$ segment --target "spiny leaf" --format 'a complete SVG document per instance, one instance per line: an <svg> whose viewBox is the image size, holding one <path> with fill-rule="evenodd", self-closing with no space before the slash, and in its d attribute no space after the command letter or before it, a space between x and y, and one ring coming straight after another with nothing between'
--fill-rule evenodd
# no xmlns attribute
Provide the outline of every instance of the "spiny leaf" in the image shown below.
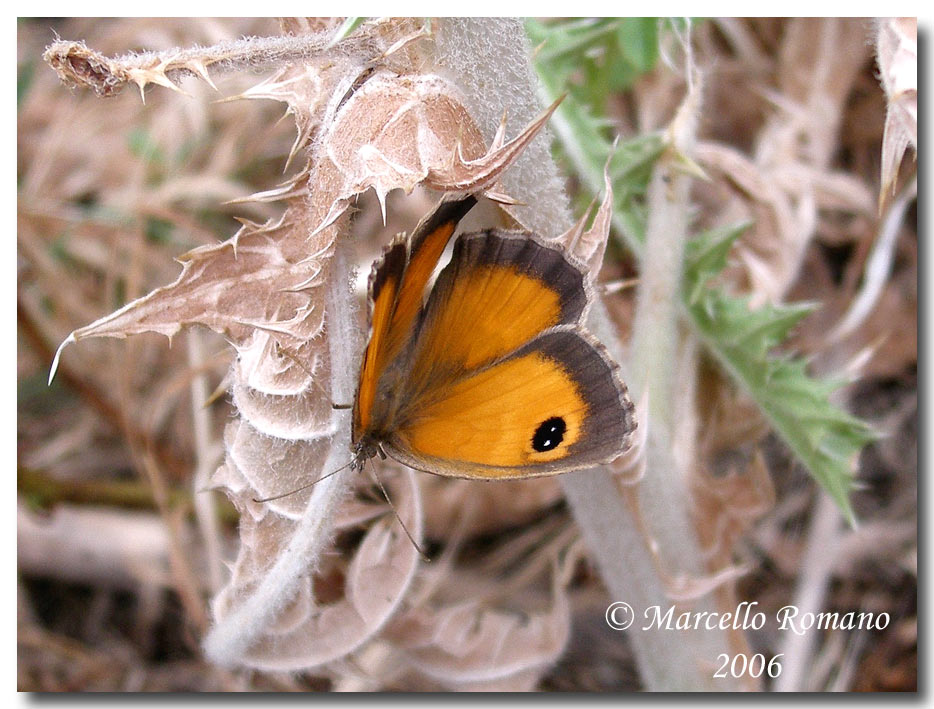
<svg viewBox="0 0 934 709"><path fill-rule="evenodd" d="M899 166L909 145L917 152L918 135L917 120L918 106L917 73L918 55L917 44L917 18L903 17L878 20L876 26L876 45L879 74L888 102L883 142L880 199L880 211L890 197L895 185Z"/></svg>
<svg viewBox="0 0 934 709"><path fill-rule="evenodd" d="M721 229L704 233L693 239L686 251L684 282L685 307L696 332L719 362L755 401L775 430L814 477L831 495L851 523L855 520L849 499L852 482L852 469L859 451L876 436L868 425L833 405L828 397L842 382L838 380L816 379L808 376L805 361L771 353L794 325L811 310L811 306L799 304L777 306L767 305L751 311L747 299L729 295L705 284L726 262L726 251L738 231Z"/></svg>
<svg viewBox="0 0 934 709"><path fill-rule="evenodd" d="M611 130L612 124L603 114L603 106L595 113L593 103L579 93L570 82L573 73L597 43L603 42L619 28L619 20L585 21L569 21L545 24L530 20L526 24L526 30L534 44L539 45L535 66L549 96L553 97L568 94L551 119L551 127L558 134L561 147L576 173L583 178L591 194L599 194L603 189L603 173L608 157L610 161L610 174L614 195L613 224L625 237L629 246L637 253L641 252L645 223L644 208L639 200L644 194L652 166L663 149L662 137L657 134L638 136L615 145Z"/></svg>
<svg viewBox="0 0 934 709"><path fill-rule="evenodd" d="M696 303L701 294L701 290L709 280L722 271L726 265L728 253L735 241L747 227L746 223L734 226L718 228L708 231L703 239L698 238L688 241L685 246L685 260L692 264L693 281L689 288L685 282L686 301L689 305Z"/></svg>

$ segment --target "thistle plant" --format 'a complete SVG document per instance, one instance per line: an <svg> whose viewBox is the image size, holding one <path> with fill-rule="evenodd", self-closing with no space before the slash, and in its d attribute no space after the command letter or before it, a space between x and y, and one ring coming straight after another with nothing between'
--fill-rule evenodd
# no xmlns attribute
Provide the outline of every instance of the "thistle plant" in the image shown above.
<svg viewBox="0 0 934 709"><path fill-rule="evenodd" d="M310 674L344 690L408 688L532 690L562 656L572 638L574 578L592 563L611 600L626 600L640 619L651 606L717 613L736 606L743 536L775 503L774 485L757 442L743 464L716 475L713 463L732 430L746 444L771 431L829 496L844 519L856 523L851 497L856 459L875 432L833 399L844 378L816 375L793 349L793 333L815 305L786 301L817 218L810 175L828 193L843 194L848 183L823 176L829 158L799 139L827 125L794 123L778 109L750 159L703 137L699 127L709 106L707 68L695 53L704 40L690 22L614 19L546 22L497 19L282 20L280 35L112 57L76 41L57 40L44 56L63 81L110 98L131 87L145 99L156 93L222 85L220 78L260 70L266 77L225 100L278 101L297 130L281 167L294 170L286 182L234 202L253 216L220 243L206 243L179 255L180 275L67 336L55 356L52 372L95 338L159 333L175 340L184 329L190 363L199 373L190 389L200 460L190 484L199 535L208 551L208 581L188 581L185 607L200 618L203 654L214 665L230 669ZM353 402L366 314L353 286L394 227L410 227L439 194L470 191L487 197L467 228L518 227L561 242L598 274L605 252L629 259L639 283L622 297L631 305L627 339L612 318L620 301L609 294L593 308L588 325L618 361L637 402L640 444L631 456L605 469L572 472L555 479L486 484L438 479L380 461L392 509L366 477L340 470L350 455L350 412L337 405ZM761 687L754 678L712 678L709 665L718 655L749 652L749 638L723 628L704 633L649 630L628 635L643 687L653 690L735 690ZM196 324L220 334L234 353L223 383L235 411L223 428L221 462L204 409L208 365ZM621 138L606 102L610 93L651 91L639 82L653 72L665 77L639 124ZM574 523L538 522L500 542L480 561L462 557L467 538L539 516L564 499ZM747 190L722 202L711 224L698 221L696 189L723 176ZM167 456L143 454L158 507L171 519L172 502L158 471ZM235 506L239 547L226 552L219 527L220 498L218 490ZM816 106L838 75L826 71L797 98ZM579 179L585 197L576 220L560 165ZM405 531L429 545L434 561L425 564ZM801 52L812 38L800 25L788 42ZM174 534L176 569L185 566L179 533ZM829 39L814 62L835 60Z"/></svg>

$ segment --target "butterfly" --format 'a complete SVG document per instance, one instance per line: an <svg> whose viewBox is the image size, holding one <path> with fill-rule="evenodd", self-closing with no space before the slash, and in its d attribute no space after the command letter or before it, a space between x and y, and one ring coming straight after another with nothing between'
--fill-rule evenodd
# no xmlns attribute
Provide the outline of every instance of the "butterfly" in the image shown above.
<svg viewBox="0 0 934 709"><path fill-rule="evenodd" d="M410 238L396 236L374 264L369 280L369 339L361 363L353 411L352 437L356 469L372 456L389 457L413 469L451 477L491 480L551 475L608 463L631 446L636 423L627 389L607 351L582 325L594 293L586 268L561 247L534 234L490 229L458 236L450 261L430 285L431 278L459 222L477 201L469 196L443 202L415 228Z"/></svg>

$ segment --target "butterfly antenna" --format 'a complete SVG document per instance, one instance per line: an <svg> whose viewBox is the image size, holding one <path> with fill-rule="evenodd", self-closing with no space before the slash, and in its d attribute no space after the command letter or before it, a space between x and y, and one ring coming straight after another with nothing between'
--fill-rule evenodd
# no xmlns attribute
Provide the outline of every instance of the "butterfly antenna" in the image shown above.
<svg viewBox="0 0 934 709"><path fill-rule="evenodd" d="M294 363L308 375L311 385L324 395L327 400L331 400L331 394L319 383L313 372L306 367L289 349L277 344L277 353L283 355ZM331 405L334 410L344 410L352 408L353 404L335 403L332 401Z"/></svg>
<svg viewBox="0 0 934 709"><path fill-rule="evenodd" d="M354 458L346 464L309 483L287 492L277 495L258 499L253 497L253 501L257 503L263 503L283 498L306 489L320 482L353 465L358 459Z"/></svg>
<svg viewBox="0 0 934 709"><path fill-rule="evenodd" d="M430 558L414 538L406 526L389 496L385 487L376 473L375 469L372 465L370 471L372 476L392 510L408 538L424 561L431 562Z"/></svg>

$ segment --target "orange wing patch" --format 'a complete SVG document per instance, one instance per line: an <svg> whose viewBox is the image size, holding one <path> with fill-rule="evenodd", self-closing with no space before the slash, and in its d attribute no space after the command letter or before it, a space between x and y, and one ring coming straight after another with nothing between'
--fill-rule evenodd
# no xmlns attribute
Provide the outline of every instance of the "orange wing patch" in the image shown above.
<svg viewBox="0 0 934 709"><path fill-rule="evenodd" d="M557 324L560 319L560 296L538 279L506 265L491 265L475 268L459 275L446 290L443 306L431 310L424 328L413 373L428 372L439 366L462 371L471 370L512 352L544 330Z"/></svg>
<svg viewBox="0 0 934 709"><path fill-rule="evenodd" d="M383 283L372 305L370 339L364 354L359 377L358 388L354 409L354 431L363 431L369 428L372 409L379 375L385 367L388 355L388 348L383 344L390 328L392 310L398 288L399 274L389 275Z"/></svg>
<svg viewBox="0 0 934 709"><path fill-rule="evenodd" d="M405 446L423 456L493 467L516 468L557 460L567 455L567 449L580 438L588 412L588 407L573 379L558 362L534 351L519 357L501 362L457 382L445 390L441 400L417 407L417 416L396 433ZM533 440L542 423L555 418L561 419L565 427L561 444L544 451L534 450Z"/></svg>
<svg viewBox="0 0 934 709"><path fill-rule="evenodd" d="M547 329L560 325L577 323L585 308L587 297L582 270L568 261L563 251L527 236L493 230L462 236L456 244L451 261L439 275L418 325L417 346L409 373L409 391L417 396L423 391L442 388L450 382L511 353Z"/></svg>

